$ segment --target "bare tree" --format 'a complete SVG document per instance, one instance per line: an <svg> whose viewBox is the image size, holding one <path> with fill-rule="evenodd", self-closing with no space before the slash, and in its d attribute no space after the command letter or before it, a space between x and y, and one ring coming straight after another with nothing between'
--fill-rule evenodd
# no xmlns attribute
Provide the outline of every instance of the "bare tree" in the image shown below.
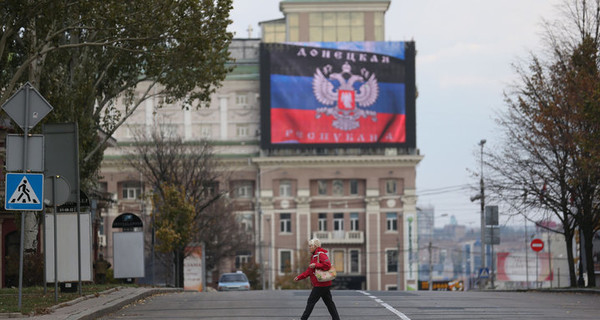
<svg viewBox="0 0 600 320"><path fill-rule="evenodd" d="M179 137L170 135L158 129L152 132L150 136L138 134L128 156L128 163L142 174L147 183L151 185L159 206L156 207L155 219L167 219L163 225L164 242L170 239L179 239L170 244L164 244L173 252L172 256L178 271L176 285L180 287L183 283L183 261L186 255L185 247L190 243L204 242L206 246L207 264L217 267L222 259L234 257L237 251L249 247L249 239L237 220L236 215L228 204L227 190L220 190L219 185L226 185L229 175L224 165L215 158L212 146L205 141L195 142L185 142ZM186 203L192 207L190 217L186 219ZM175 197L183 197L186 201L178 204ZM169 208L163 212L160 208ZM174 188L177 195L173 194Z"/></svg>
<svg viewBox="0 0 600 320"><path fill-rule="evenodd" d="M600 188L600 149L597 143L600 133L600 66L598 56L600 45L600 1L578 0L564 3L565 20L552 24L547 23L548 57L543 59L533 54L526 68L517 67L519 81L506 96L508 110L499 116L498 122L505 131L504 147L489 153L488 165L494 170L487 183L497 197L503 200L511 207L514 214L523 214L529 219L536 222L551 217L557 217L562 223L562 230L551 230L564 234L567 248L571 285L577 284L573 255L573 238L577 229L581 230L585 244L588 275L588 286L595 286L594 268L592 257L592 237L600 227L600 219L598 203Z"/></svg>

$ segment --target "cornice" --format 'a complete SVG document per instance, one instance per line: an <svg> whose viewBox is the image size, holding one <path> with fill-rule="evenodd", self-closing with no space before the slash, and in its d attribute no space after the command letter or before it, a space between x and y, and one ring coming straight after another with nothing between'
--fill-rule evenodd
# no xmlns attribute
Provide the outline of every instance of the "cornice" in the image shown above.
<svg viewBox="0 0 600 320"><path fill-rule="evenodd" d="M340 166L366 165L373 166L402 166L409 167L416 166L424 157L420 155L401 155L397 156L316 156L284 157L263 157L253 158L252 161L260 166L278 166L282 167L305 166L315 166L322 167L331 166L335 167Z"/></svg>
<svg viewBox="0 0 600 320"><path fill-rule="evenodd" d="M420 155L377 156L309 156L287 157L257 157L248 154L237 157L226 158L217 156L220 161L231 162L237 162L247 164L249 158L253 164L263 167L330 167L356 166L383 167L395 166L404 167L415 167L425 157ZM102 167L128 166L123 156L104 156Z"/></svg>
<svg viewBox="0 0 600 320"><path fill-rule="evenodd" d="M280 11L285 14L289 13L318 12L324 12L357 11L366 12L364 11L386 12L388 9L391 1L379 1L375 2L369 1L333 1L329 2L325 1L321 2L290 2L282 1L280 4Z"/></svg>

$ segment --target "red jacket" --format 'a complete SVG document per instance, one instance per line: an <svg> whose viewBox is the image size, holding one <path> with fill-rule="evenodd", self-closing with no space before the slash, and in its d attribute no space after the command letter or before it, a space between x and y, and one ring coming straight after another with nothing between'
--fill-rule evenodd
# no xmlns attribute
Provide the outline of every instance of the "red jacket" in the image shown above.
<svg viewBox="0 0 600 320"><path fill-rule="evenodd" d="M329 270L331 267L331 263L327 255L327 251L319 247L316 249L314 254L311 259L309 264L311 263L315 263L317 269ZM310 276L311 283L315 287L326 287L332 285L332 281L322 282L318 282L316 277L314 274L314 269L308 267L303 273L298 276L298 280L301 280Z"/></svg>

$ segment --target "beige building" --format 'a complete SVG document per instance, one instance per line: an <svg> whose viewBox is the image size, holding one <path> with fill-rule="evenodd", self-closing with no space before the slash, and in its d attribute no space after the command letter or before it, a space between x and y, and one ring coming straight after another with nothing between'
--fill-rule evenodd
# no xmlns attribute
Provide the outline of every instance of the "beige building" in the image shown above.
<svg viewBox="0 0 600 320"><path fill-rule="evenodd" d="M305 265L305 261L295 261L298 252L307 250L307 240L315 237L320 239L338 270L337 285L344 288L375 290L416 289L418 277L416 199L415 187L416 167L422 158L417 149L392 147L378 148L306 148L260 149L261 126L259 68L259 42L318 41L384 41L384 19L391 0L300 1L288 0L279 4L284 18L261 22L262 39L235 39L230 49L236 60L236 67L206 107L196 111L184 111L178 104L157 110L157 104L150 99L120 128L115 137L121 147L132 141L135 132L161 125L190 141L204 138L214 142L219 157L235 170L230 183L230 198L235 201L239 220L253 236L255 243L253 252L241 252L224 273L238 268L238 263L252 259L263 265L265 270L265 284L271 288L287 263ZM108 259L112 258L110 225L117 215L130 211L149 221L150 204L139 201L139 194L143 192L143 182L139 175L123 166L122 148L110 148L105 154L102 171L106 191L116 200L114 205L103 212L104 226L101 230L105 254Z"/></svg>

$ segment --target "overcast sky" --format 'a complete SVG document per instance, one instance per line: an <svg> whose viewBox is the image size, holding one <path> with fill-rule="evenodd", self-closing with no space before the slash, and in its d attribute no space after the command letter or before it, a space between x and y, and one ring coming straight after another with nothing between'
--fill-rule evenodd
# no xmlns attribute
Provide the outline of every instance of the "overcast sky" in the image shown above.
<svg viewBox="0 0 600 320"><path fill-rule="evenodd" d="M479 227L480 211L479 202L471 203L470 196L477 194L478 190L471 191L467 186L472 185L478 186L478 177L473 177L469 170L479 173L480 139L487 139L484 148L492 148L501 142L494 120L496 113L504 108L503 93L514 80L515 74L512 64L528 57L529 52L540 52L544 27L541 19L552 20L558 15L557 6L563 0L506 0L500 1L478 0L393 0L385 16L387 41L415 41L417 50L416 69L416 79L419 95L416 105L417 129L417 145L424 158L417 168L417 191L419 206L434 206L436 214L436 228L446 224L451 216L455 216L459 224L475 227ZM236 33L236 37L248 37L248 25L253 27L252 37L260 37L258 22L282 18L283 14L279 10L279 0L234 0L234 8L231 14L233 22L230 30ZM502 223L519 224L523 221L507 221L501 218Z"/></svg>

